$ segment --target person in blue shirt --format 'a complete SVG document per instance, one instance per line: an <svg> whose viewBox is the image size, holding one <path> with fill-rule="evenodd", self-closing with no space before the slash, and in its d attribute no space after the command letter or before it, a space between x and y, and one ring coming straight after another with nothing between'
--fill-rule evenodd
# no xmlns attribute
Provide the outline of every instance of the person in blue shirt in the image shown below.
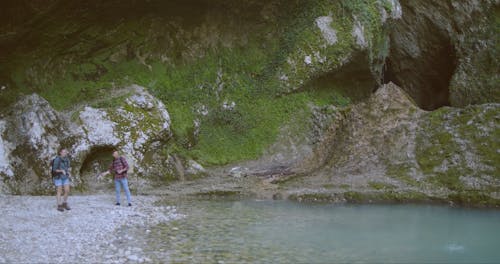
<svg viewBox="0 0 500 264"><path fill-rule="evenodd" d="M52 169L54 175L53 180L55 185L57 189L57 196L56 194L57 202L57 210L63 212L65 209L68 210L72 209L68 205L67 201L70 190L70 161L68 155L68 151L65 149L61 149L58 156L54 159ZM62 200L61 198L62 194L63 195ZM64 196L63 194L64 189Z"/></svg>

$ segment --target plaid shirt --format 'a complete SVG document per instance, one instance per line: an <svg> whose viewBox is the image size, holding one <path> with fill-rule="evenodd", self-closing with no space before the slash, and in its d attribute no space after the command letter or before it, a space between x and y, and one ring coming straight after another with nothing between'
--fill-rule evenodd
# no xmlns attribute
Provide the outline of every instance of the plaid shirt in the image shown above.
<svg viewBox="0 0 500 264"><path fill-rule="evenodd" d="M129 167L127 162L126 159L120 156L119 158L114 159L112 163L109 168L109 172L115 174L114 178L116 179L120 179L127 178L127 171ZM123 170L124 168L125 170L123 173L119 174L118 171Z"/></svg>

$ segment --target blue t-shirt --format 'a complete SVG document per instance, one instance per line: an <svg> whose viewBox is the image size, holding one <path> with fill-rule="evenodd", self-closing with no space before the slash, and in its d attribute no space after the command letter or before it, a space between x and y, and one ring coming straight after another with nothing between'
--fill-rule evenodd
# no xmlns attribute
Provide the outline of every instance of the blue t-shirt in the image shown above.
<svg viewBox="0 0 500 264"><path fill-rule="evenodd" d="M52 170L54 171L59 170L63 170L66 172L62 173L60 172L56 173L56 177L59 178L67 178L69 175L70 162L68 157L61 157L59 156L55 158Z"/></svg>

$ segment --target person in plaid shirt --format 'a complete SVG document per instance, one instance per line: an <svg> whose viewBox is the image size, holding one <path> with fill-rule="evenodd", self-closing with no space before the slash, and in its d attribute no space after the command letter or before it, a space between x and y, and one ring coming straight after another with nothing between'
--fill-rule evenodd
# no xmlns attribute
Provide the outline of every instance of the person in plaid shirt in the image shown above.
<svg viewBox="0 0 500 264"><path fill-rule="evenodd" d="M129 168L128 164L125 158L119 154L118 150L114 150L112 154L114 159L109 168L109 170L101 174L98 178L109 174L114 173L114 177L116 196L116 205L119 206L120 204L120 197L121 187L123 187L127 198L128 206L132 206L131 201L131 196L128 184L127 176L128 178L127 172Z"/></svg>

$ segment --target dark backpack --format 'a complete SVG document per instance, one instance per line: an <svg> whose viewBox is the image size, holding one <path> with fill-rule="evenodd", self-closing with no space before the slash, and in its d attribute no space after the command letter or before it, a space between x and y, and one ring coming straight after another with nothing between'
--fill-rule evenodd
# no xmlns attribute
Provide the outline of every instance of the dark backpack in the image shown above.
<svg viewBox="0 0 500 264"><path fill-rule="evenodd" d="M57 172L56 174L54 167L55 159L59 158L57 156L53 158L50 162L50 167L51 175L52 177L56 177L57 176Z"/></svg>

